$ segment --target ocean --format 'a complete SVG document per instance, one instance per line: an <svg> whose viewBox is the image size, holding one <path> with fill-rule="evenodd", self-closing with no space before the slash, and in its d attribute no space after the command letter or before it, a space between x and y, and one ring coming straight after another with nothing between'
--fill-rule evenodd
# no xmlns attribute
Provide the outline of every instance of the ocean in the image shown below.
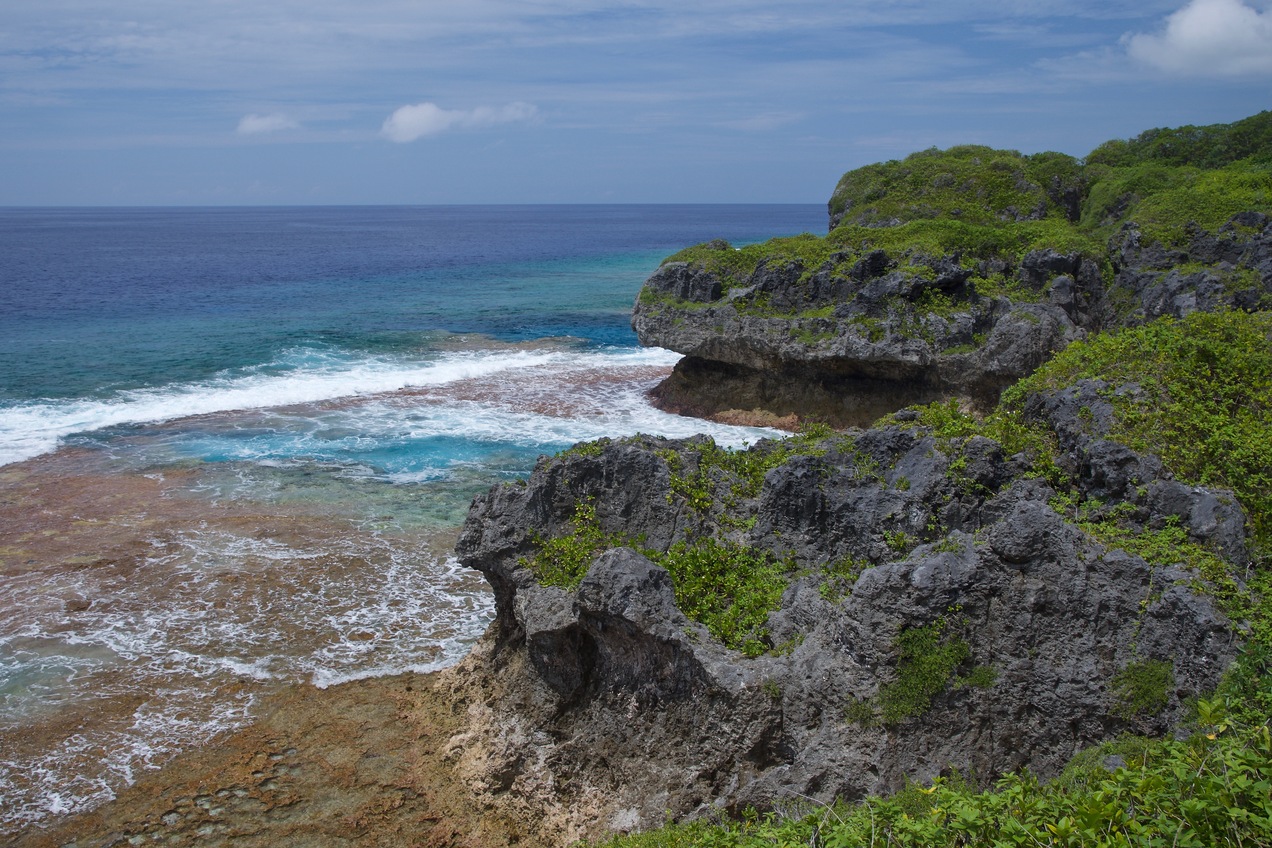
<svg viewBox="0 0 1272 848"><path fill-rule="evenodd" d="M526 476L538 458L582 440L647 433L679 437L704 432L733 447L772 433L667 415L650 407L644 394L670 371L678 355L638 346L628 320L640 284L670 252L717 237L737 244L826 229L823 205L596 206L0 209L0 835L103 803L138 773L249 721L260 699L281 687L436 669L457 661L490 623L493 602L482 578L455 562L452 545L471 498L494 483Z"/></svg>

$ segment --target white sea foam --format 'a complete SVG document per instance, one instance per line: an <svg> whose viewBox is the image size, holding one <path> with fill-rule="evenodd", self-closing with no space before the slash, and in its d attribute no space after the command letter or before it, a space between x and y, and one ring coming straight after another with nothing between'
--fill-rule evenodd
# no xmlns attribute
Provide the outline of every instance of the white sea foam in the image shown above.
<svg viewBox="0 0 1272 848"><path fill-rule="evenodd" d="M486 585L451 557L435 557L413 535L385 535L369 525L348 533L335 524L318 536L303 532L285 539L212 527L170 531L152 540L152 554L133 570L88 569L18 575L0 585L0 682L27 680L42 691L16 691L0 705L0 832L100 804L134 779L136 770L157 766L175 754L247 721L256 698L272 686L309 680L321 687L348 680L412 671L430 671L458 660L493 618L492 602ZM4 739L20 740L40 712L92 716L79 732L43 750L16 755ZM141 691L146 700L130 714L117 715L114 704L129 703ZM89 608L68 608L67 599L93 598Z"/></svg>
<svg viewBox="0 0 1272 848"><path fill-rule="evenodd" d="M148 554L125 566L21 573L0 584L0 681L18 681L0 705L0 734L20 734L40 709L93 712L92 727L48 750L19 759L0 753L0 829L94 806L144 768L246 720L253 698L270 687L305 680L319 686L408 671L427 672L457 661L490 622L493 612L488 586L455 561L421 550L418 528L459 520L466 488L527 471L533 456L585 440L642 433L680 438L704 432L730 448L773 434L770 430L726 426L658 412L644 394L678 358L667 351L629 348L597 351L558 347L528 351L446 352L429 361L331 357L224 376L204 383L124 393L103 401L53 402L0 410L0 461L12 461L52 450L70 435L121 425L161 424L97 438L145 469L169 456L242 460L204 465L190 493L217 507L242 500L277 505L282 515L260 526L215 521L155 529ZM345 525L289 523L288 515L328 515L326 498L360 505L352 513L336 508ZM106 721L100 704L125 703L141 690L148 698L136 714ZM384 481L426 484L422 487L384 486Z"/></svg>
<svg viewBox="0 0 1272 848"><path fill-rule="evenodd" d="M551 363L577 354L548 349L525 351L477 351L449 352L430 359L321 355L304 349L269 365L225 375L202 382L125 391L105 399L55 400L25 403L0 409L0 466L54 451L65 436L114 426L153 423L218 412L279 407L396 391L412 387L428 387ZM615 355L615 362L676 360L665 351L632 351Z"/></svg>

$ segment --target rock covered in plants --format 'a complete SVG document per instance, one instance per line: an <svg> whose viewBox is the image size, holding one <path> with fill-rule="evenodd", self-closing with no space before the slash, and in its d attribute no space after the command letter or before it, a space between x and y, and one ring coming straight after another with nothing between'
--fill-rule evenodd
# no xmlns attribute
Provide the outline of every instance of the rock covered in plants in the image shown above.
<svg viewBox="0 0 1272 848"><path fill-rule="evenodd" d="M643 344L668 348L686 355L653 395L664 409L727 419L749 412L859 426L907 404L954 398L982 411L992 408L1002 390L1076 339L1096 331L1215 309L1264 310L1272 304L1272 113L1264 113L1233 125L1150 132L1132 142L1103 145L1084 163L1054 152L1031 156L976 146L924 151L900 160L860 168L843 176L831 199L829 235L788 238L737 248L716 240L671 256L647 281L634 306L633 326Z"/></svg>
<svg viewBox="0 0 1272 848"><path fill-rule="evenodd" d="M476 501L458 545L459 556L497 586L498 616L466 684L483 717L460 746L464 773L495 808L549 811L551 821L570 820L570 838L659 824L663 819L802 797L825 801L888 791L953 769L985 777L1024 767L1052 775L1078 750L1128 731L1162 733L1180 719L1187 698L1213 689L1235 650L1231 626L1186 562L1150 560L1094 533L1071 508L1077 501L1132 505L1148 527L1181 524L1192 544L1218 546L1236 562L1244 556L1241 508L1221 492L1174 485L1158 460L1126 451L1110 451L1080 404L1046 400L1029 411L1047 432L1085 434L1065 442L1071 471L1048 464L1006 434L984 436L950 405L904 412L875 429L845 433L818 432L733 453L703 438L679 441L637 437L543 459L527 483L499 485ZM777 587L765 617L742 636L728 627L734 612L707 604L693 587L695 549L724 560L746 551L748 571L766 564ZM710 587L740 608L764 588L724 579Z"/></svg>
<svg viewBox="0 0 1272 848"><path fill-rule="evenodd" d="M977 781L1022 768L1052 776L1079 750L1128 732L1160 735L1179 725L1191 700L1222 685L1266 706L1272 651L1263 560L1272 541L1272 360L1270 230L1272 112L1229 126L1160 131L1097 149L1086 161L971 148L929 152L847 174L831 201L832 231L737 248L715 241L673 255L642 289L632 320L642 340L687 354L658 392L664 405L699 415L751 410L852 424L895 413L869 430L818 431L729 453L705 438L602 440L541 461L528 482L498 486L474 502L457 553L494 586L498 615L481 646L452 676L468 729L450 742L459 772L490 808L556 843L754 806L863 797L954 770Z"/></svg>
<svg viewBox="0 0 1272 848"><path fill-rule="evenodd" d="M988 409L1004 387L1025 375L1084 332L1080 324L1085 292L1099 288L1100 266L1080 255L1040 251L1026 253L1016 265L965 262L956 254L931 257L914 253L845 247L816 264L800 256L763 258L747 277L726 287L710 268L714 253L733 251L728 245L695 252L699 265L675 260L663 265L646 283L633 311L633 325L642 343L670 348L687 355L656 393L664 408L707 416L729 409L758 409L845 424L864 424L901 406L958 396ZM683 302L678 296L689 277L698 281L698 291L718 293L715 297Z"/></svg>

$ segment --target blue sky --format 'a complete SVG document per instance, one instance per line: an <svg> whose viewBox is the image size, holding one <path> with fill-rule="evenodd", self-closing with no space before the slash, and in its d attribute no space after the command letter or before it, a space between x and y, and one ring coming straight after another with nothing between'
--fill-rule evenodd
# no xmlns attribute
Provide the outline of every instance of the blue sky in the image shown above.
<svg viewBox="0 0 1272 848"><path fill-rule="evenodd" d="M1228 122L1272 107L1272 0L890 0L830 2L723 0L361 0L7 0L0 9L0 205L676 202L824 202L843 171L932 146L978 143L1030 152L1057 150L1081 157L1104 139L1128 137L1150 127Z"/></svg>

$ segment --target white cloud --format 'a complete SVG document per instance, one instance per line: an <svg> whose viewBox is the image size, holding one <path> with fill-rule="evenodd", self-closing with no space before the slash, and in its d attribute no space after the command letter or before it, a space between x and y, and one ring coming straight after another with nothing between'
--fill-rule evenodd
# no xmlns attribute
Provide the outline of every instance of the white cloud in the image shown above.
<svg viewBox="0 0 1272 848"><path fill-rule="evenodd" d="M1134 59L1170 73L1192 76L1239 76L1272 74L1272 11L1261 12L1237 0L1191 0L1188 4L1168 17L1165 26L1158 34L1131 34L1123 40L1129 55Z"/></svg>
<svg viewBox="0 0 1272 848"><path fill-rule="evenodd" d="M490 107L479 107L468 110L452 110L444 109L431 102L422 102L417 104L403 106L394 111L384 122L381 129L382 134L394 142L407 143L423 137L436 135L454 129L481 128L503 124L533 121L539 114L534 105L518 101L498 108Z"/></svg>
<svg viewBox="0 0 1272 848"><path fill-rule="evenodd" d="M289 129L295 129L300 126L297 122L283 114L276 113L267 115L250 114L243 117L238 124L237 132L242 135L266 134Z"/></svg>

